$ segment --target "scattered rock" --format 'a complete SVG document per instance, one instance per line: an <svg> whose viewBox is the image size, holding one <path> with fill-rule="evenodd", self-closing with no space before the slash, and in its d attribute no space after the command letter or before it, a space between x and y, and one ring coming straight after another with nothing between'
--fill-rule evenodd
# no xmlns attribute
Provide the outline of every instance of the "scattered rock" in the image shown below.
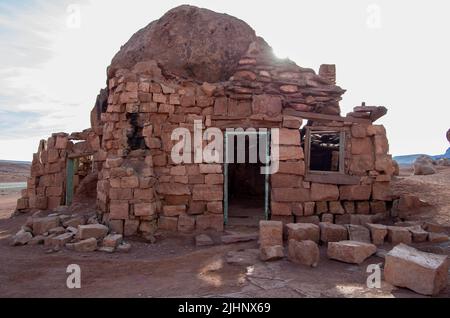
<svg viewBox="0 0 450 318"><path fill-rule="evenodd" d="M109 230L105 225L97 224L90 224L86 225L81 225L78 227L79 233L79 238L82 240L89 238L102 239L106 236Z"/></svg>
<svg viewBox="0 0 450 318"><path fill-rule="evenodd" d="M378 251L375 245L367 243L354 241L341 241L339 242L329 242L328 247L327 254L330 259L333 259L348 263L357 264L361 264L365 260L372 255Z"/></svg>
<svg viewBox="0 0 450 318"><path fill-rule="evenodd" d="M385 280L395 286L408 288L420 294L427 295L436 295L447 286L448 276L448 261L446 255L438 255L419 251L404 244L400 244L395 247L387 254L384 270Z"/></svg>
<svg viewBox="0 0 450 318"><path fill-rule="evenodd" d="M44 244L45 236L41 235L38 235L34 237L28 242L28 245L35 245Z"/></svg>
<svg viewBox="0 0 450 318"><path fill-rule="evenodd" d="M260 252L260 257L262 261L272 261L282 259L284 256L284 250L283 246L279 245L273 245L275 246L271 246L261 247Z"/></svg>
<svg viewBox="0 0 450 318"><path fill-rule="evenodd" d="M57 228L53 228L48 231L50 233L48 234L53 234L57 235L62 234L66 232L66 229L63 227L55 227Z"/></svg>
<svg viewBox="0 0 450 318"><path fill-rule="evenodd" d="M30 232L27 232L21 229L13 236L11 244L13 246L18 246L25 245L30 241L32 240L33 236Z"/></svg>
<svg viewBox="0 0 450 318"><path fill-rule="evenodd" d="M93 237L86 239L73 244L73 249L78 252L92 252L96 250L97 248L97 240Z"/></svg>
<svg viewBox="0 0 450 318"><path fill-rule="evenodd" d="M371 243L370 235L370 231L366 227L359 225L353 225L349 224L351 225L347 225L347 228L349 236L349 240L354 241L369 243Z"/></svg>
<svg viewBox="0 0 450 318"><path fill-rule="evenodd" d="M64 233L62 234L54 234L57 236L52 237L49 241L49 246L50 246L55 249L59 249L65 246L65 244L70 242L72 239L74 235L73 233Z"/></svg>
<svg viewBox="0 0 450 318"><path fill-rule="evenodd" d="M208 246L214 245L214 241L211 238L211 237L205 234L200 234L195 237L195 243L197 247Z"/></svg>
<svg viewBox="0 0 450 318"><path fill-rule="evenodd" d="M83 217L79 216L78 217L72 218L63 222L63 225L66 227L72 227L76 228L80 225L84 225L85 223L85 221Z"/></svg>
<svg viewBox="0 0 450 318"><path fill-rule="evenodd" d="M287 230L288 234L288 240L292 239L297 241L301 241L310 240L315 242L319 242L320 236L320 229L318 225L310 223L291 223L286 225Z"/></svg>
<svg viewBox="0 0 450 318"><path fill-rule="evenodd" d="M44 233L49 231L51 229L59 227L59 218L56 216L51 217L49 216L50 217L33 218L32 229L33 227L33 234L36 235L40 235Z"/></svg>
<svg viewBox="0 0 450 318"><path fill-rule="evenodd" d="M449 240L448 234L447 236L445 233L437 233L431 232L430 234L429 232L428 238L429 242L435 243L439 243L446 242Z"/></svg>
<svg viewBox="0 0 450 318"><path fill-rule="evenodd" d="M131 250L131 244L123 242L117 247L117 250L118 252L127 253Z"/></svg>
<svg viewBox="0 0 450 318"><path fill-rule="evenodd" d="M274 246L279 245L283 246L283 223L280 221L260 221L259 226L259 241L260 247Z"/></svg>
<svg viewBox="0 0 450 318"><path fill-rule="evenodd" d="M321 222L319 225L320 225L320 229L321 241L325 243L332 242L336 242L344 240L347 240L348 234L346 227L341 225L334 224Z"/></svg>
<svg viewBox="0 0 450 318"><path fill-rule="evenodd" d="M301 264L313 267L317 267L319 260L320 256L320 252L317 243L311 240L299 241L301 242L291 239L288 244L288 256L289 260L295 263Z"/></svg>
<svg viewBox="0 0 450 318"><path fill-rule="evenodd" d="M102 246L97 249L97 250L101 252L110 253L114 253L115 249L114 247L106 246Z"/></svg>
<svg viewBox="0 0 450 318"><path fill-rule="evenodd" d="M395 226L388 226L388 241L393 244L396 245L400 243L409 244L411 244L412 240L412 236L408 228Z"/></svg>
<svg viewBox="0 0 450 318"><path fill-rule="evenodd" d="M69 227L66 228L66 231L73 233L75 235L78 233L78 229L74 227L69 226Z"/></svg>
<svg viewBox="0 0 450 318"><path fill-rule="evenodd" d="M113 249L117 247L118 245L122 243L123 237L121 234L109 234L103 239L102 246L105 247L112 247Z"/></svg>
<svg viewBox="0 0 450 318"><path fill-rule="evenodd" d="M387 226L380 224L375 224L369 223L367 225L370 230L372 241L372 243L376 245L380 245L384 244L385 238L387 236L388 232Z"/></svg>
<svg viewBox="0 0 450 318"><path fill-rule="evenodd" d="M258 234L233 234L229 235L223 235L221 238L222 243L225 244L231 244L235 243L246 242L259 239L258 238Z"/></svg>

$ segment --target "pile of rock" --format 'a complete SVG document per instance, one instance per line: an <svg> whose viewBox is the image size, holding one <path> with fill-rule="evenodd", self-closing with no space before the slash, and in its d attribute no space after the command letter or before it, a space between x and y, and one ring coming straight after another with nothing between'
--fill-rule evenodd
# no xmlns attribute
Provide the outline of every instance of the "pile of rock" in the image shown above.
<svg viewBox="0 0 450 318"><path fill-rule="evenodd" d="M390 226L379 224L354 225L350 224L342 225L324 222L318 224L308 223L290 223L285 226L287 234L288 246L288 258L294 262L311 266L317 266L319 255L318 243L328 246L327 254L329 258L349 263L359 264L377 251L376 246L381 245L387 242L394 245L417 243L427 241L435 243L448 241L448 237L444 232L443 228L431 223L419 224L407 226ZM265 261L278 259L283 257L283 224L278 221L260 221L260 235L259 239L260 245L261 259Z"/></svg>
<svg viewBox="0 0 450 318"><path fill-rule="evenodd" d="M24 226L13 236L11 245L15 246L43 244L48 251L58 251L64 247L79 252L91 252L97 250L111 253L115 251L128 252L132 246L128 243L124 242L121 234L109 233L109 229L106 225L99 224L95 216L88 218L78 215L71 215L54 213L44 217L38 216L33 216L29 218Z"/></svg>
<svg viewBox="0 0 450 318"><path fill-rule="evenodd" d="M377 245L384 244L386 236L391 243L397 245L386 255L385 274L385 280L395 286L408 288L418 293L426 295L436 295L447 286L448 275L448 265L447 256L421 252L405 244L413 241L422 241L430 237L441 237L447 241L449 237L442 233L428 232L418 225L409 227L391 226L376 224L368 224L367 227L356 225L339 225L323 222L319 224L294 223L286 224L288 244L288 259L294 263L314 267L318 265L320 257L319 243L326 245L328 258L351 264L360 264L377 252ZM276 260L284 257L283 240L283 223L278 221L260 221L260 258L264 261ZM428 223L424 227L429 230L442 230L435 225Z"/></svg>

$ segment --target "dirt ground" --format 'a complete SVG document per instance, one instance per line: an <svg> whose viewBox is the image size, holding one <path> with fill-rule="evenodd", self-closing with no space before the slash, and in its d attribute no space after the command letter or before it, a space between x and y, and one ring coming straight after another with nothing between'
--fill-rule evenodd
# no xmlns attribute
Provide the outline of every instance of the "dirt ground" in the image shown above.
<svg viewBox="0 0 450 318"><path fill-rule="evenodd" d="M377 264L384 263L382 257L374 256L359 266L328 260L322 246L320 263L317 268L296 265L286 260L263 263L257 259L257 241L252 242L196 248L192 236L163 236L154 245L131 239L132 249L128 254L110 254L98 252L82 254L66 250L47 254L42 246L10 247L9 242L10 235L14 234L26 220L27 214L9 218L15 206L15 201L19 196L18 192L11 191L0 196L0 297L231 297L414 297L423 297L406 289L398 289L383 281L380 289L368 289L366 282L368 275L366 271L369 264ZM450 169L446 168L436 175L422 177L410 176L408 171L404 169L394 185L396 191L413 191L432 204L429 217L446 222L450 220L450 197L448 193L450 178ZM66 270L69 264L78 264L81 268L81 289L67 289L66 284L67 275ZM450 243L444 243L439 246L419 246L424 250L433 248L440 253L450 254ZM227 253L240 251L243 261L233 264L227 263ZM439 297L450 297L450 285ZM382 250L388 251L391 246L382 246ZM219 239L216 233L211 233L215 240Z"/></svg>

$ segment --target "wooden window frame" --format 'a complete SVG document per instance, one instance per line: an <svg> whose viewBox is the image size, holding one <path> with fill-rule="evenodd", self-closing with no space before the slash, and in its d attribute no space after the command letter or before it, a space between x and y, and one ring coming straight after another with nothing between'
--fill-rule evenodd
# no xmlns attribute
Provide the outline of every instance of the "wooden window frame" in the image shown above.
<svg viewBox="0 0 450 318"><path fill-rule="evenodd" d="M360 177L348 175L345 171L346 134L345 130L341 128L323 127L306 127L306 131L304 147L305 159L305 181L333 184L349 184L347 185L359 184L360 180ZM310 170L311 150L311 137L312 133L336 133L340 135L339 152L339 171L326 171Z"/></svg>

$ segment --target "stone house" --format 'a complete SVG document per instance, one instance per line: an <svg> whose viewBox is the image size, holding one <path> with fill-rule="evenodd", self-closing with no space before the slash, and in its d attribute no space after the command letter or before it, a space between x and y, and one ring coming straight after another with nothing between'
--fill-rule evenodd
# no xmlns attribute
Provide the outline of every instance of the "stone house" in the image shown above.
<svg viewBox="0 0 450 318"><path fill-rule="evenodd" d="M387 112L385 108L361 105L348 114L342 116L339 103L345 91L336 85L336 71L334 65L321 65L317 75L312 69L303 68L288 60L275 58L270 47L260 38L254 38L233 65L231 76L215 82L169 73L157 59L134 59L129 67L109 67L107 89L102 91L91 114L92 127L80 133L59 133L40 143L38 151L33 158L32 170L27 187L18 203L17 210L50 209L87 197L95 199L97 212L101 220L115 231L129 235L153 233L156 229L184 232L210 229L220 231L235 221L268 219L280 220L285 223L331 221L339 224L374 222L387 217L392 202L390 183L394 168L384 127L373 123ZM261 174L262 162L233 163L221 158L219 162L173 162L172 150L181 140L172 140L173 131L179 127L192 134L183 140L185 149L195 158L195 123L203 131L211 127L222 131L225 157L236 149L236 135L243 135L247 150L252 133L257 136L256 148L268 158L275 158L274 148L278 151L279 167L275 174ZM200 140L202 149L208 140Z"/></svg>

